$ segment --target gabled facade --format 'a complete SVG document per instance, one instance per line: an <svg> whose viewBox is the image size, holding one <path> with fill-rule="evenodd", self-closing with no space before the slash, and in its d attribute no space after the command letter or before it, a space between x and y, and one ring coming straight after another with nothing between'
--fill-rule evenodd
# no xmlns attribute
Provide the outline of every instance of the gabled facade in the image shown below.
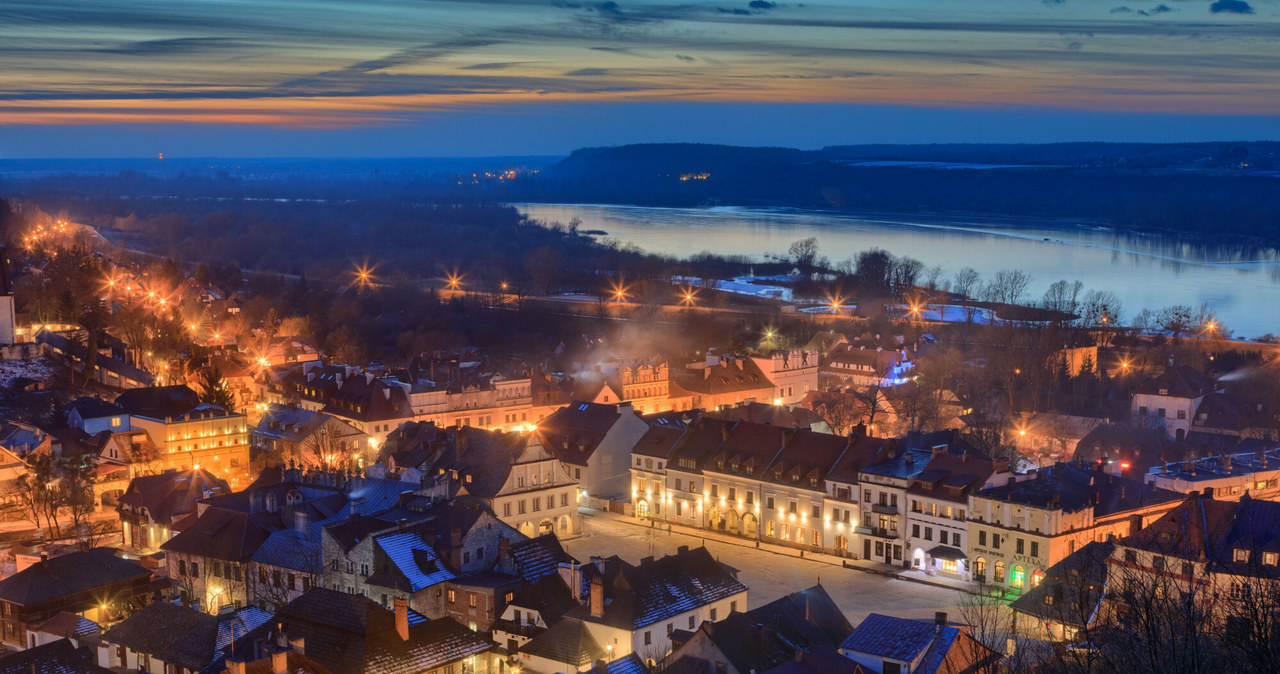
<svg viewBox="0 0 1280 674"><path fill-rule="evenodd" d="M628 487L628 466L630 462L630 451L649 428L629 401L612 405L583 402L576 402L561 408L540 422L536 433L544 448L556 457L571 472L581 491L589 496L610 497L625 495Z"/></svg>
<svg viewBox="0 0 1280 674"><path fill-rule="evenodd" d="M155 552L176 533L175 528L184 520L196 514L198 501L217 495L230 494L230 487L226 481L203 469L184 471L168 470L156 475L139 476L130 481L117 506L125 546L140 555L147 555Z"/></svg>

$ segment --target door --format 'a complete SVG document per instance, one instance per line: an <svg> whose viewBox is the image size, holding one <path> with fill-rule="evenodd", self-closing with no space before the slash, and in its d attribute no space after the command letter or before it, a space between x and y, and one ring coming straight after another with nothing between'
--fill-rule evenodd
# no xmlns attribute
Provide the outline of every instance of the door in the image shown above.
<svg viewBox="0 0 1280 674"><path fill-rule="evenodd" d="M864 538L864 548L863 559L871 559L871 541Z"/></svg>

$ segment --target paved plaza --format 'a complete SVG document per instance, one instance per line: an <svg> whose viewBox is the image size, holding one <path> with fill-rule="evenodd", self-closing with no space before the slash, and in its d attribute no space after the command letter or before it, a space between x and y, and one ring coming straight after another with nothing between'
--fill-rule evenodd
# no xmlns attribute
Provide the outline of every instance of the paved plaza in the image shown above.
<svg viewBox="0 0 1280 674"><path fill-rule="evenodd" d="M947 611L954 615L965 593L948 588L895 578L862 570L844 568L829 563L722 541L695 535L693 531L677 528L673 531L642 526L635 519L584 509L584 535L564 543L565 550L584 563L592 556L616 555L633 564L648 556L658 557L675 552L678 546L698 547L705 544L714 557L740 571L739 577L749 588L748 608L759 606L788 593L821 583L855 626L871 612L914 618L931 619L936 611Z"/></svg>

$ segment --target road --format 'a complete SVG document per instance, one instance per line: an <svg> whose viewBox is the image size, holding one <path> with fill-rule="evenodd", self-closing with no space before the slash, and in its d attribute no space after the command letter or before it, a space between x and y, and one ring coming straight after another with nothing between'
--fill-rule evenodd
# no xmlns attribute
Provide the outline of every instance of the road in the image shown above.
<svg viewBox="0 0 1280 674"><path fill-rule="evenodd" d="M748 607L755 608L792 592L821 583L855 626L871 612L919 619L932 619L935 611L947 611L955 615L957 603L966 595L960 591L877 574L715 541L706 541L706 547L719 560L740 570L739 577L749 588ZM616 555L633 564L650 555L658 557L675 552L679 545L703 546L703 538L678 531L669 533L624 522L620 518L584 510L584 536L563 543L567 552L585 563L591 556Z"/></svg>

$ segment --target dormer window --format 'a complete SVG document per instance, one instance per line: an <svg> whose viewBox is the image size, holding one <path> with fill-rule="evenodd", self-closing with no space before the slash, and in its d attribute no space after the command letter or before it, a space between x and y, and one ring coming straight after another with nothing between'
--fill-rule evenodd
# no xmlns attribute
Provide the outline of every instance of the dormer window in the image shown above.
<svg viewBox="0 0 1280 674"><path fill-rule="evenodd" d="M1168 389L1166 388L1163 388L1159 389L1159 395L1163 396L1167 396L1168 394Z"/></svg>
<svg viewBox="0 0 1280 674"><path fill-rule="evenodd" d="M1250 551L1242 548L1236 548L1233 552L1233 561L1238 562L1248 562L1250 558Z"/></svg>
<svg viewBox="0 0 1280 674"><path fill-rule="evenodd" d="M1263 553L1263 565L1276 566L1280 560L1280 553L1272 552Z"/></svg>

